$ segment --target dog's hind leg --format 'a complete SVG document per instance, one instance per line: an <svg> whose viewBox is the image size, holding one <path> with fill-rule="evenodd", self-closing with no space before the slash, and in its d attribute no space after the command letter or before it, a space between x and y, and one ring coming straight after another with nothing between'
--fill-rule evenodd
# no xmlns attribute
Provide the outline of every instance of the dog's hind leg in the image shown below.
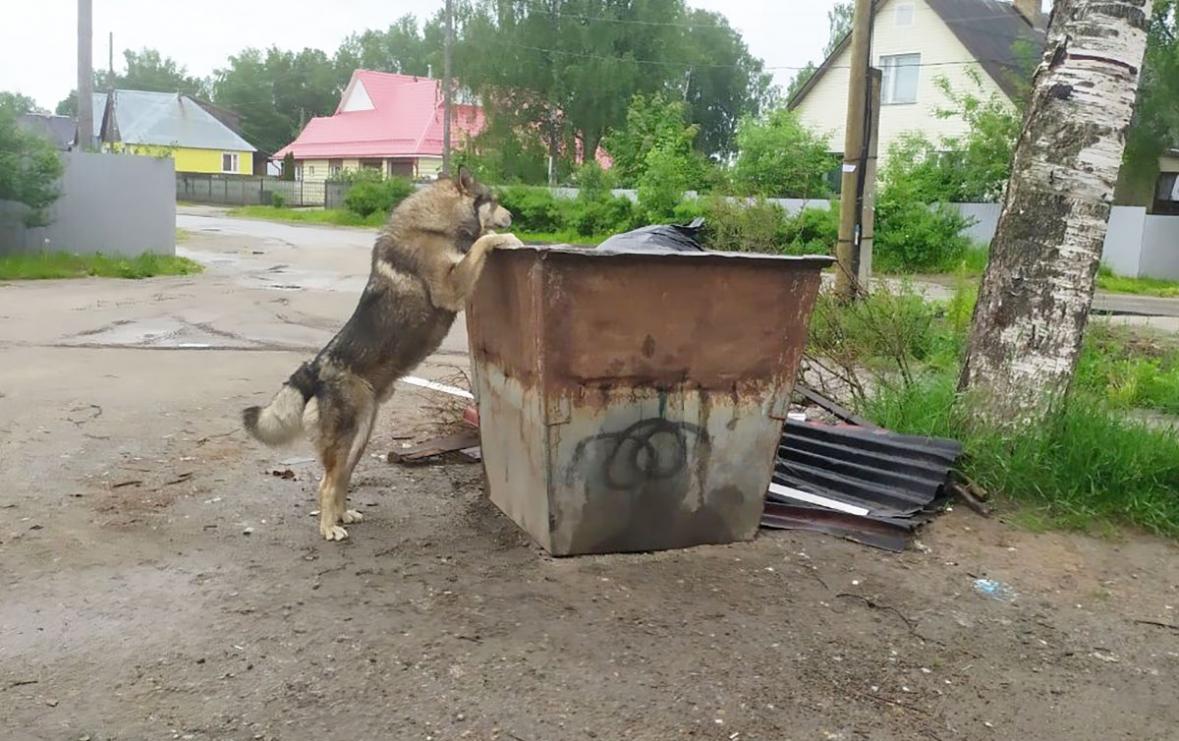
<svg viewBox="0 0 1179 741"><path fill-rule="evenodd" d="M346 452L347 448L340 446L332 446L321 449L321 460L324 466L324 475L319 487L319 498L320 514L319 523L321 535L328 541L341 541L348 537L348 531L337 524L342 518L342 511L337 504L345 498L338 493L342 488L346 494L348 483Z"/></svg>
<svg viewBox="0 0 1179 741"><path fill-rule="evenodd" d="M372 433L375 420L379 407L375 399L368 402L368 408L358 410L359 428L352 444L347 463L347 477L349 481L354 470L366 449ZM335 511L339 513L340 521L346 524L356 523L363 521L363 515L359 511L346 508L347 486L342 491L337 493L339 500Z"/></svg>

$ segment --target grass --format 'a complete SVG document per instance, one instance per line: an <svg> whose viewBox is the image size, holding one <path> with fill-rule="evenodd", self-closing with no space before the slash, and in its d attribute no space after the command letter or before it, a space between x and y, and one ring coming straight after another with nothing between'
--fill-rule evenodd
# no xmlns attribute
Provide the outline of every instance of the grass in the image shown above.
<svg viewBox="0 0 1179 741"><path fill-rule="evenodd" d="M229 211L230 216L245 218L284 222L353 227L379 227L384 225L387 217L384 213L376 212L365 218L345 209L297 209L255 205L236 208Z"/></svg>
<svg viewBox="0 0 1179 741"><path fill-rule="evenodd" d="M202 266L191 260L181 257L147 254L132 258L116 257L99 254L87 255L76 255L62 252L17 254L0 257L0 280L24 280L101 277L136 279L168 275L187 275L201 272Z"/></svg>
<svg viewBox="0 0 1179 741"><path fill-rule="evenodd" d="M951 437L964 443L964 472L988 490L1025 506L1019 518L1037 526L1094 531L1113 524L1138 526L1164 536L1179 537L1179 434L1173 429L1158 429L1128 418L1087 393L1075 393L1042 424L1011 434L986 425L955 392L955 374L941 371L905 388L882 388L865 409L876 422L903 433Z"/></svg>
<svg viewBox="0 0 1179 741"><path fill-rule="evenodd" d="M528 244L566 244L590 246L595 246L613 235L605 235L589 237L583 236L571 230L556 232L533 232L519 231L513 232L520 240Z"/></svg>
<svg viewBox="0 0 1179 741"><path fill-rule="evenodd" d="M1114 275L1111 269L1103 266L1098 274L1097 285L1099 290L1110 292L1167 298L1179 297L1179 282L1152 278L1133 278Z"/></svg>
<svg viewBox="0 0 1179 741"><path fill-rule="evenodd" d="M1179 343L1168 337L1094 321L1088 330L1070 397L1042 424L1014 433L987 425L967 400L956 395L956 380L978 290L973 281L960 277L958 290L949 302L926 302L908 289L880 290L862 302L844 306L823 295L812 318L808 354L823 364L835 388L843 387L849 403L879 424L904 433L950 437L964 443L963 470L990 491L1019 505L1017 521L1037 529L1066 528L1102 533L1128 523L1179 539L1179 428L1152 425L1135 418L1135 409L1179 415Z"/></svg>

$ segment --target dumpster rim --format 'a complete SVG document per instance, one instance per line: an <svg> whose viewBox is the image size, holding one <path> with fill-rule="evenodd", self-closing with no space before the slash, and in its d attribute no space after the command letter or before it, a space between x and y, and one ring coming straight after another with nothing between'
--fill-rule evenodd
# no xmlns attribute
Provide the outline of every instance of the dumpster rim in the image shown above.
<svg viewBox="0 0 1179 741"><path fill-rule="evenodd" d="M594 258L617 257L647 257L681 259L694 259L715 258L783 263L807 267L815 266L821 268L829 267L837 261L834 256L816 254L800 255L781 255L751 252L705 251L680 252L671 250L650 252L617 250L600 250L596 247L581 247L569 244L543 245L524 244L500 247L498 251L513 252L534 252L542 255L546 254L571 255Z"/></svg>

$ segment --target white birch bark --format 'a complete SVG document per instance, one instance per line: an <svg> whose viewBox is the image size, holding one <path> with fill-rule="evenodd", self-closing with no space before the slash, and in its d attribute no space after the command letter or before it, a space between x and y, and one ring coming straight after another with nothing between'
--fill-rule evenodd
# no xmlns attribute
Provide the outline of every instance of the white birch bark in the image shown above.
<svg viewBox="0 0 1179 741"><path fill-rule="evenodd" d="M993 420L1019 424L1037 419L1069 388L1086 326L1128 127L1131 119L1146 42L1149 0L1056 0L1043 60L1037 71L1004 202L975 313L960 383L962 390L978 396L985 414Z"/></svg>

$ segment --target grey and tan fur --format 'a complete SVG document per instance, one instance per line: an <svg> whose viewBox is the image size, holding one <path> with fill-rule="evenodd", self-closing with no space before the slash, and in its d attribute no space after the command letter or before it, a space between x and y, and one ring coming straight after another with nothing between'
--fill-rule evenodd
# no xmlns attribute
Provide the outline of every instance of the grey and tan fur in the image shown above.
<svg viewBox="0 0 1179 741"><path fill-rule="evenodd" d="M511 214L499 205L489 190L461 170L456 180L442 179L405 199L393 212L374 245L370 277L352 317L316 357L297 368L267 407L249 407L242 412L244 426L257 439L271 446L294 442L305 430L315 446L325 471L319 487L320 533L328 540L344 540L349 534L342 525L361 521L361 514L345 507L352 472L367 446L379 405L391 395L395 381L412 370L439 347L478 279L491 249L520 242L511 234L495 234L492 230L510 227Z"/></svg>

